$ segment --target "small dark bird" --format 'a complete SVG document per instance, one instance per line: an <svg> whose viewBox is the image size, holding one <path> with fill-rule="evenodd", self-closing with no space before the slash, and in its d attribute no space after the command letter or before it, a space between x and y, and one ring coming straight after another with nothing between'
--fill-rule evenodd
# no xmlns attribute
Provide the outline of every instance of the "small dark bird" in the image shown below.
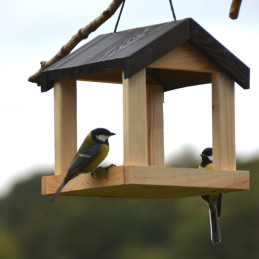
<svg viewBox="0 0 259 259"><path fill-rule="evenodd" d="M221 213L222 194L216 195L205 195L200 197L209 205L210 224L211 238L213 244L219 244L221 241L221 236L219 224L219 218L221 214ZM212 149L213 148L207 148L205 149L204 149L201 155L202 159L200 166L200 167L208 169L212 169L213 160Z"/></svg>
<svg viewBox="0 0 259 259"><path fill-rule="evenodd" d="M50 201L53 202L59 193L69 181L77 176L81 171L90 173L94 172L100 163L104 160L107 155L109 151L109 147L108 138L116 133L112 133L106 129L102 128L98 128L91 131L87 136L76 154L73 159L66 175L62 183Z"/></svg>

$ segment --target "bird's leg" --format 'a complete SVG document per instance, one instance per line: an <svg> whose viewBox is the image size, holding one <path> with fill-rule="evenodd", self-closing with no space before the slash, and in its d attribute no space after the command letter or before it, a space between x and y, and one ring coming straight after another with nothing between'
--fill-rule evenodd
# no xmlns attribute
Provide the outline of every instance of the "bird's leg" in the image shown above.
<svg viewBox="0 0 259 259"><path fill-rule="evenodd" d="M108 179L107 172L108 174L108 169L112 167L116 167L117 166L113 164L109 164L111 165L104 167L104 178Z"/></svg>
<svg viewBox="0 0 259 259"><path fill-rule="evenodd" d="M116 167L116 165L112 164L108 165L110 166L103 167L101 166L95 169L94 173L96 173L100 171L104 170L104 178L108 179L107 175L108 171L109 168L112 167Z"/></svg>
<svg viewBox="0 0 259 259"><path fill-rule="evenodd" d="M96 179L95 175L96 171L92 171L94 172L91 172L91 177L94 179Z"/></svg>

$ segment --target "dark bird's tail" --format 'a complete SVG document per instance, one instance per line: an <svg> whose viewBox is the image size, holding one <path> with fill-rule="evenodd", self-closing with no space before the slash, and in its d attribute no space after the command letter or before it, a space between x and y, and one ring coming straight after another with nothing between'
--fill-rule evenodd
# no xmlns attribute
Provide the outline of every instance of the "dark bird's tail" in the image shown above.
<svg viewBox="0 0 259 259"><path fill-rule="evenodd" d="M215 209L210 209L209 211L210 219L210 223L211 239L213 244L219 244L221 241L221 236L219 224L219 219L218 215L217 208Z"/></svg>
<svg viewBox="0 0 259 259"><path fill-rule="evenodd" d="M67 182L65 181L63 181L61 185L59 187L56 192L53 196L51 200L52 204L53 203L57 196L64 187L65 186Z"/></svg>

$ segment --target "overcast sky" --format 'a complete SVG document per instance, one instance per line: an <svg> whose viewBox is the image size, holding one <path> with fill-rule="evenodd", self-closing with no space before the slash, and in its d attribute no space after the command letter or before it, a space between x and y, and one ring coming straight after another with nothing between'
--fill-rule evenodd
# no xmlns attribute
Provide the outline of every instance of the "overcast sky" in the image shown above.
<svg viewBox="0 0 259 259"><path fill-rule="evenodd" d="M18 179L30 176L33 169L48 168L54 168L54 143L53 90L42 94L39 87L27 81L28 77L38 70L41 61L50 59L80 28L86 25L95 18L110 4L111 0L90 1L86 0L0 0L0 55L1 91L0 100L1 132L0 136L1 150L1 172L0 195L5 194ZM239 85L235 85L236 97L236 142L237 154L243 158L248 159L258 154L259 148L258 134L259 130L259 74L258 56L259 36L259 2L255 0L244 0L241 9L238 20L231 20L228 16L231 0L210 1L206 0L173 0L177 19L191 17L247 65L251 68L251 90L243 90ZM164 110L165 142L165 149L166 157L174 156L185 148L190 147L194 149L198 157L202 149L212 145L211 134L211 85L202 85L169 92L165 94ZM107 158L112 163L122 164L122 85L115 85L81 82L78 85L78 146L82 142L86 134L92 129L98 127L105 127L118 134L110 139L111 152ZM172 15L168 0L127 0L124 9L118 30L122 30L171 21ZM100 34L113 32L118 14L118 10L113 17L78 46L84 44Z"/></svg>

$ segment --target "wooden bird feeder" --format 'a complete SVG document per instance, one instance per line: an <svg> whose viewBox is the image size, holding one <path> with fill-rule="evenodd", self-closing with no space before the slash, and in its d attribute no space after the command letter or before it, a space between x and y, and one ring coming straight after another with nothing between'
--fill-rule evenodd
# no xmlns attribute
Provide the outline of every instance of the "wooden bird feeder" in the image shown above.
<svg viewBox="0 0 259 259"><path fill-rule="evenodd" d="M42 177L42 194L53 194L61 183L73 157L77 151L76 88L76 80L114 83L123 84L124 146L124 165L108 169L108 180L100 173L95 180L88 174L81 174L66 185L61 194L66 195L80 195L84 196L163 199L202 195L245 190L249 189L249 171L236 171L234 104L234 81L245 89L249 89L249 68L236 57L193 20L189 18L183 20L101 35L97 37L44 71L41 78L41 91L45 92L54 87L55 131L55 175ZM189 86L198 85L212 82L213 161L213 170L164 167L163 112L163 92Z"/></svg>

